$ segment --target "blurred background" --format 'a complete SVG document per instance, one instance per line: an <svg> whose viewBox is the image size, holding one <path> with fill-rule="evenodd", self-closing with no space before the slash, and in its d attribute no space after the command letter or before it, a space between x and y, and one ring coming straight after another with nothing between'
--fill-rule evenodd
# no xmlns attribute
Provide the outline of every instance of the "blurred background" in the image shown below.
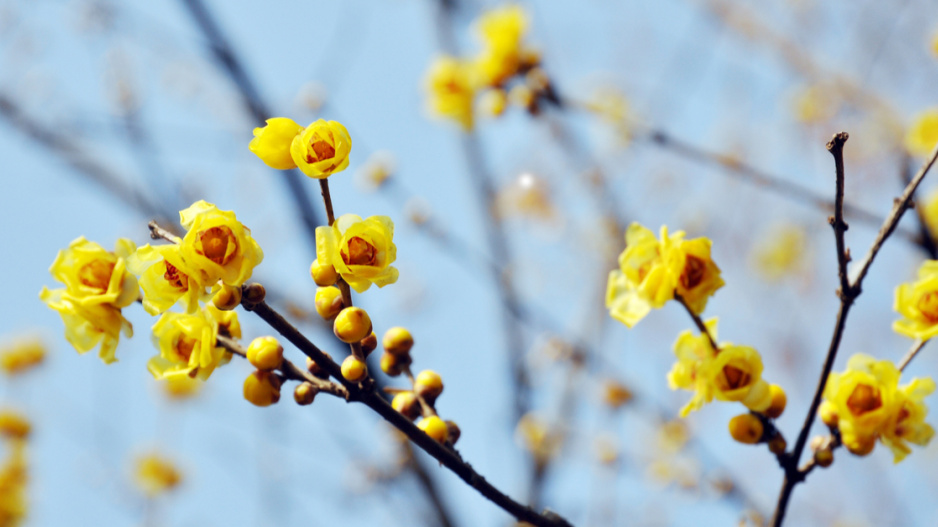
<svg viewBox="0 0 938 527"><path fill-rule="evenodd" d="M287 116L304 125L320 117L343 122L353 138L350 169L329 179L337 214L390 215L396 225L399 283L355 297L370 313L379 336L390 326L407 326L415 336L414 368L438 371L447 387L436 408L462 428L458 451L488 480L516 499L557 511L578 526L756 525L773 511L783 473L767 449L733 443L725 425L742 407L715 403L677 422L677 413L692 394L667 389L673 340L692 323L678 305L656 311L631 330L610 319L604 305L605 284L631 221L709 237L727 285L712 298L703 317L720 317L720 338L760 350L767 379L787 389L788 408L777 424L793 443L813 393L836 315L836 257L825 203L834 197L834 164L823 146L833 133L846 130L848 246L862 255L920 157L906 151L902 140L915 117L936 104L938 16L930 0L762 0L677 0L614 2L602 0L528 1L526 45L537 50L557 103L523 104L525 92L515 89L502 116L477 115L472 133L428 110L426 74L443 52L471 56L480 46L472 21L500 3L476 0L217 1L0 0L0 213L5 301L0 308L0 350L24 338L39 338L48 351L38 368L0 379L0 404L26 414L34 427L27 446L29 506L25 526L77 524L171 526L250 525L512 525L512 519L422 452L410 453L369 409L322 396L310 407L298 407L289 396L266 410L246 403L240 390L252 367L236 358L192 396L172 396L146 372L153 318L138 308L125 309L136 335L120 341L117 363L106 366L91 353L80 357L64 339L61 318L37 299L56 253L80 234L110 249L118 236L148 244L148 220L178 221L177 212L200 198L237 213L266 253L254 276L313 341L340 358L345 352L315 315L309 265L315 253L309 226L326 222L316 180L267 168L246 147L265 117ZM934 525L938 520L938 443L898 465L881 445L865 459L838 450L835 463L795 489L788 525ZM891 330L893 289L930 256L914 214L908 214L872 268L847 328L835 371L856 351L895 361L911 343ZM180 471L179 486L150 496L135 483L138 460L155 451ZM245 340L272 332L257 317L240 310ZM928 347L906 373L933 376L938 360Z"/></svg>

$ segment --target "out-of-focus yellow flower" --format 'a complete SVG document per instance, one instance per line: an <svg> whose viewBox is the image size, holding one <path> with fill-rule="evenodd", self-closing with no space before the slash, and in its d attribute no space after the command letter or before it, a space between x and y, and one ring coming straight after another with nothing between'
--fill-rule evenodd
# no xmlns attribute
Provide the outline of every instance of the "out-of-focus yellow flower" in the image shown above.
<svg viewBox="0 0 938 527"><path fill-rule="evenodd" d="M104 304L119 308L125 307L136 301L139 296L139 290L136 277L127 269L126 259L136 248L134 242L123 238L118 240L114 252L107 251L98 244L79 237L70 243L67 249L60 251L49 270L53 277L66 285L66 291L72 301L85 307Z"/></svg>
<svg viewBox="0 0 938 527"><path fill-rule="evenodd" d="M509 78L517 73L522 61L522 40L527 29L528 23L527 17L521 6L513 5L491 10L483 14L476 22L476 28L483 45L483 49L476 60L477 66L486 84L492 86L500 86Z"/></svg>
<svg viewBox="0 0 938 527"><path fill-rule="evenodd" d="M426 85L429 98L429 107L432 113L439 116L452 119L462 125L465 130L470 130L473 126L473 102L476 90L475 73L474 65L450 56L443 56L438 58L433 62L427 75Z"/></svg>
<svg viewBox="0 0 938 527"><path fill-rule="evenodd" d="M292 120L287 118L273 118L266 121L266 126L255 128L253 132L255 136L249 144L249 149L270 167L282 170L296 168L297 164L291 154L291 146L295 138L303 131L303 127Z"/></svg>
<svg viewBox="0 0 938 527"><path fill-rule="evenodd" d="M133 334L132 324L122 316L120 309L108 304L84 306L64 289L50 290L44 287L39 296L49 307L59 312L65 326L65 338L81 354L100 346L99 357L106 363L116 362L115 353L121 332L129 339Z"/></svg>
<svg viewBox="0 0 938 527"><path fill-rule="evenodd" d="M218 365L227 359L227 351L216 345L216 337L218 333L218 322L206 309L192 314L182 314L170 312L164 313L152 329L154 345L159 349L160 355L152 357L148 363L148 370L158 379L163 379L178 375L185 375L206 380Z"/></svg>
<svg viewBox="0 0 938 527"><path fill-rule="evenodd" d="M659 427L655 436L655 447L664 454L674 454L682 450L686 445L690 439L690 432L684 421L676 419L662 423Z"/></svg>
<svg viewBox="0 0 938 527"><path fill-rule="evenodd" d="M153 246L147 245L139 248L128 259L128 268L138 276L140 285L143 290L143 307L149 314L156 315L164 312L180 301L184 304L187 313L193 313L199 309L199 300L205 300L207 295L205 289L207 285L200 282L203 276L199 269L193 268L183 259L181 246L176 244Z"/></svg>
<svg viewBox="0 0 938 527"><path fill-rule="evenodd" d="M929 193L923 200L916 202L915 208L921 214L922 218L933 237L938 236L938 187Z"/></svg>
<svg viewBox="0 0 938 527"><path fill-rule="evenodd" d="M901 461L910 451L908 443L925 446L934 434L932 427L923 422L928 410L923 401L924 397L934 391L935 385L931 378L915 379L903 387L898 386L900 371L888 360L877 360L865 354L856 354L847 362L847 370L842 373L831 373L824 392L824 401L818 411L827 425L838 427L844 446L854 454L866 455L873 451L877 437L893 451L895 462Z"/></svg>
<svg viewBox="0 0 938 527"><path fill-rule="evenodd" d="M613 409L618 409L622 407L633 399L633 393L625 384L613 379L606 379L602 385L602 399L603 403Z"/></svg>
<svg viewBox="0 0 938 527"><path fill-rule="evenodd" d="M0 368L5 374L10 376L21 374L35 367L44 361L46 353L46 348L41 338L34 337L22 337L10 342L0 350Z"/></svg>
<svg viewBox="0 0 938 527"><path fill-rule="evenodd" d="M792 107L795 117L800 122L809 124L822 122L833 117L838 110L838 102L834 96L832 96L830 87L821 85L815 85L803 88L796 92L793 98Z"/></svg>
<svg viewBox="0 0 938 527"><path fill-rule="evenodd" d="M537 463L545 463L558 454L562 442L559 434L553 432L547 422L537 415L530 413L523 416L519 421L516 430L516 438L521 445L532 454Z"/></svg>
<svg viewBox="0 0 938 527"><path fill-rule="evenodd" d="M14 527L22 524L28 514L27 490L28 476L26 458L26 445L24 441L15 440L10 442L10 453L8 458L0 468L0 525Z"/></svg>
<svg viewBox="0 0 938 527"><path fill-rule="evenodd" d="M607 288L606 303L612 317L631 327L643 318L653 308L660 308L678 292L693 312L698 314L703 311L709 297L724 284L719 270L710 257L711 240L704 238L685 240L683 231L677 231L673 236L669 236L667 226L662 226L659 241L649 229L633 222L626 231L626 248L619 256L619 269L610 272Z"/></svg>
<svg viewBox="0 0 938 527"><path fill-rule="evenodd" d="M778 280L791 273L799 271L803 268L807 242L804 228L794 225L781 225L771 228L760 240L751 253L751 261L755 269L767 280Z"/></svg>
<svg viewBox="0 0 938 527"><path fill-rule="evenodd" d="M595 91L590 99L584 102L584 107L604 121L612 128L621 143L626 144L632 136L629 122L630 112L630 105L624 94L617 87L605 85L600 87Z"/></svg>
<svg viewBox="0 0 938 527"><path fill-rule="evenodd" d="M347 283L360 294L365 291L373 284L382 287L397 281L399 274L397 268L390 266L396 260L396 247L393 242L394 224L387 216L373 216L363 220L359 215L345 214L336 219L331 227L324 226L316 228L317 252L317 260L323 265L331 264Z"/></svg>
<svg viewBox="0 0 938 527"><path fill-rule="evenodd" d="M511 183L499 191L496 197L495 206L501 216L507 217L515 214L543 220L551 219L556 213L547 184L544 180L529 172L523 172Z"/></svg>
<svg viewBox="0 0 938 527"><path fill-rule="evenodd" d="M349 156L352 145L352 140L347 130L341 123L320 119L305 128L302 132L293 139L290 150L293 160L301 171L311 178L322 179L346 169L349 163Z"/></svg>
<svg viewBox="0 0 938 527"><path fill-rule="evenodd" d="M932 36L931 41L931 50L932 54L938 57L938 33L936 33Z"/></svg>
<svg viewBox="0 0 938 527"><path fill-rule="evenodd" d="M234 213L230 211L221 211L214 205L201 200L179 213L181 224L188 231L180 245L180 253L189 270L198 271L196 281L201 284L213 284L219 280L230 286L240 286L251 277L254 267L263 260L263 252L251 236L250 230L238 221Z"/></svg>
<svg viewBox="0 0 938 527"><path fill-rule="evenodd" d="M182 400L189 399L198 394L204 384L201 380L192 378L186 375L170 376L159 382L159 384L164 394L172 400Z"/></svg>
<svg viewBox="0 0 938 527"><path fill-rule="evenodd" d="M684 331L679 336L673 348L678 359L667 376L670 388L694 391L694 396L681 411L682 418L715 399L723 401L738 401L754 411L763 412L771 405L772 400L769 384L761 378L763 368L761 357L754 348L720 342L718 351L713 349L706 335L695 335L690 331ZM717 319L713 318L705 323L712 337L717 339Z"/></svg>
<svg viewBox="0 0 938 527"><path fill-rule="evenodd" d="M893 329L900 334L913 338L927 340L938 334L938 261L934 260L924 261L918 271L918 278L917 282L900 284L896 289L895 296L894 308L903 318L893 323Z"/></svg>
<svg viewBox="0 0 938 527"><path fill-rule="evenodd" d="M392 177L396 169L396 159L392 152L386 151L377 151L371 155L356 173L355 180L358 186L365 191L373 191L379 188Z"/></svg>
<svg viewBox="0 0 938 527"><path fill-rule="evenodd" d="M151 498L161 495L178 487L182 481L182 475L180 471L172 461L157 453L151 453L140 457L135 460L134 480L139 489Z"/></svg>
<svg viewBox="0 0 938 527"><path fill-rule="evenodd" d="M906 134L905 141L906 148L910 154L920 156L928 156L938 143L938 108L931 108L918 115Z"/></svg>
<svg viewBox="0 0 938 527"><path fill-rule="evenodd" d="M0 436L9 439L24 440L29 436L31 429L30 423L25 416L18 412L10 409L2 409L0 412Z"/></svg>

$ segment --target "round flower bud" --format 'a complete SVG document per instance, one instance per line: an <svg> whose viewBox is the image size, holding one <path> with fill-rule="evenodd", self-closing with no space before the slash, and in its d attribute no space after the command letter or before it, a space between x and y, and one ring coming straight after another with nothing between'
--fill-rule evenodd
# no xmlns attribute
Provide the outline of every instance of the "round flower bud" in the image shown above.
<svg viewBox="0 0 938 527"><path fill-rule="evenodd" d="M297 404L307 406L313 402L318 390L315 386L308 382L302 382L294 389L294 399Z"/></svg>
<svg viewBox="0 0 938 527"><path fill-rule="evenodd" d="M828 401L823 401L819 408L818 413L821 420L829 427L837 427L839 419L836 409L836 405Z"/></svg>
<svg viewBox="0 0 938 527"><path fill-rule="evenodd" d="M778 385L772 384L769 388L771 400L770 406L762 413L770 418L776 418L782 415L787 403L787 397L785 391Z"/></svg>
<svg viewBox="0 0 938 527"><path fill-rule="evenodd" d="M768 447L771 452L777 455L785 452L787 446L787 442L781 435L777 435L768 442Z"/></svg>
<svg viewBox="0 0 938 527"><path fill-rule="evenodd" d="M244 384L243 391L244 398L251 403L260 407L265 407L278 402L280 398L281 379L273 372L265 371L256 371L247 377Z"/></svg>
<svg viewBox="0 0 938 527"><path fill-rule="evenodd" d="M334 335L345 343L352 343L360 341L372 332L372 324L369 316L365 310L357 307L349 307L344 309L339 313L334 322Z"/></svg>
<svg viewBox="0 0 938 527"><path fill-rule="evenodd" d="M247 285L244 290L242 301L246 303L255 304L265 301L266 291L263 285L254 282Z"/></svg>
<svg viewBox="0 0 938 527"><path fill-rule="evenodd" d="M429 416L420 421L417 426L421 430L433 439L440 443L445 443L448 438L448 428L442 419L436 416Z"/></svg>
<svg viewBox="0 0 938 527"><path fill-rule="evenodd" d="M249 345L246 353L248 361L259 370L269 371L280 367L283 360L283 349L276 338L269 336L255 338Z"/></svg>
<svg viewBox="0 0 938 527"><path fill-rule="evenodd" d="M306 362L307 371L311 374L319 378L325 379L329 380L329 373L321 366L312 359L307 357ZM331 356L328 352L323 352L324 355L331 360Z"/></svg>
<svg viewBox="0 0 938 527"><path fill-rule="evenodd" d="M819 466L824 468L828 467L832 464L834 459L832 450L828 448L816 451L814 457L815 463Z"/></svg>
<svg viewBox="0 0 938 527"><path fill-rule="evenodd" d="M762 422L756 416L747 413L733 417L729 422L729 430L731 435L736 441L746 444L755 444L759 442L762 436L764 429Z"/></svg>
<svg viewBox="0 0 938 527"><path fill-rule="evenodd" d="M417 375L414 384L414 391L432 405L435 400L443 392L443 383L440 375L433 371L429 370L424 370Z"/></svg>
<svg viewBox="0 0 938 527"><path fill-rule="evenodd" d="M604 404L614 409L620 408L633 399L633 393L626 386L619 382L614 380L608 380L603 383L602 390L602 399Z"/></svg>
<svg viewBox="0 0 938 527"><path fill-rule="evenodd" d="M223 311L229 311L234 309L241 303L242 297L242 292L241 287L234 287L226 284L222 284L218 292L213 296L212 301L216 308Z"/></svg>
<svg viewBox="0 0 938 527"><path fill-rule="evenodd" d="M487 116L496 117L501 116L505 111L508 101L508 94L502 89L498 88L483 92L479 100L478 107L482 114Z"/></svg>
<svg viewBox="0 0 938 527"><path fill-rule="evenodd" d="M330 320L334 318L339 314L343 307L343 300L341 292L337 287L330 286L326 287L318 288L316 293L314 302L317 313L325 320Z"/></svg>
<svg viewBox="0 0 938 527"><path fill-rule="evenodd" d="M368 336L361 340L362 351L365 357L368 357L377 347L378 342L375 333L372 331Z"/></svg>
<svg viewBox="0 0 938 527"><path fill-rule="evenodd" d="M396 394L392 400L391 404L394 409L412 421L419 417L421 414L421 408L418 400L413 392L406 391Z"/></svg>
<svg viewBox="0 0 938 527"><path fill-rule="evenodd" d="M345 379L351 382L360 382L367 374L367 368L366 364L350 354L343 362L341 366L341 373Z"/></svg>
<svg viewBox="0 0 938 527"><path fill-rule="evenodd" d="M871 436L867 437L861 436L843 437L844 447L852 453L858 456L865 456L871 453L875 446L876 436Z"/></svg>
<svg viewBox="0 0 938 527"><path fill-rule="evenodd" d="M445 423L447 425L448 435L449 440L454 446L461 435L461 430L455 422L450 420L446 420Z"/></svg>
<svg viewBox="0 0 938 527"><path fill-rule="evenodd" d="M400 327L392 327L383 335L382 344L386 352L396 355L407 355L410 351L414 344L414 340L411 334L406 328Z"/></svg>
<svg viewBox="0 0 938 527"><path fill-rule="evenodd" d="M338 275L335 269L332 265L321 265L317 259L312 262L310 269L310 273L315 283L321 287L333 286L338 280Z"/></svg>
<svg viewBox="0 0 938 527"><path fill-rule="evenodd" d="M384 352L381 357L380 366L381 364L381 370L386 374L392 377L400 376L403 366L409 364L409 361L407 357L403 357Z"/></svg>
<svg viewBox="0 0 938 527"><path fill-rule="evenodd" d="M15 439L24 439L29 436L31 429L31 425L27 419L18 413L11 410L0 411L0 436Z"/></svg>

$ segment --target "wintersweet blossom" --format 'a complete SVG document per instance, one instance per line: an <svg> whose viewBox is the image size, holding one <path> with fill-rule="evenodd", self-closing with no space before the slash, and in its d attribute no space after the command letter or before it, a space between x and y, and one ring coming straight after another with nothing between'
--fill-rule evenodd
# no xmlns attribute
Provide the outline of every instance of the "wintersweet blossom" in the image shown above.
<svg viewBox="0 0 938 527"><path fill-rule="evenodd" d="M347 168L352 144L351 138L346 128L339 122L320 119L304 128L289 118L273 118L266 121L266 126L254 129L254 137L249 144L249 149L271 168L286 169L298 168L310 178L322 179Z"/></svg>
<svg viewBox="0 0 938 527"><path fill-rule="evenodd" d="M253 132L254 137L249 144L249 149L266 164L273 168L283 170L296 168L297 164L291 154L291 146L294 139L303 131L303 127L290 119L280 117L266 120L266 126L255 128Z"/></svg>
<svg viewBox="0 0 938 527"><path fill-rule="evenodd" d="M0 467L0 525L19 526L25 519L28 513L27 488L28 479L26 455L26 442L19 440L9 441L9 453L7 458Z"/></svg>
<svg viewBox="0 0 938 527"><path fill-rule="evenodd" d="M143 292L143 307L150 315L156 315L166 311L178 302L182 302L187 313L193 313L199 309L199 301L204 300L207 295L205 289L207 284L201 283L203 276L199 269L190 266L183 258L181 246L176 244L153 246L148 245L139 248L128 259L128 268L137 275Z"/></svg>
<svg viewBox="0 0 938 527"><path fill-rule="evenodd" d="M394 223L387 216L373 216L363 220L359 215L345 214L336 219L332 226L316 228L317 260L322 265L332 265L347 283L359 293L366 291L373 284L382 287L397 281L399 273L397 269L390 265L396 260L396 247L393 241Z"/></svg>
<svg viewBox="0 0 938 527"><path fill-rule="evenodd" d="M426 78L426 88L429 97L428 104L430 111L435 115L451 119L458 123L466 130L471 130L473 126L473 105L475 94L477 89L476 82L477 73L472 63L461 60L451 56L443 56L436 59L431 65Z"/></svg>
<svg viewBox="0 0 938 527"><path fill-rule="evenodd" d="M918 271L918 280L912 283L903 283L896 287L894 308L903 318L893 323L893 329L900 334L913 338L927 340L938 334L938 261L934 260L924 261Z"/></svg>
<svg viewBox="0 0 938 527"><path fill-rule="evenodd" d="M522 40L527 30L528 20L525 11L519 6L513 5L487 11L476 22L476 31L482 43L482 50L476 61L477 67L487 85L498 86L517 73L522 61L523 50L522 45Z"/></svg>
<svg viewBox="0 0 938 527"><path fill-rule="evenodd" d="M172 490L179 486L182 481L182 474L172 461L158 453L151 453L140 457L135 460L135 467L134 480L139 489L143 491L148 497L155 497Z"/></svg>
<svg viewBox="0 0 938 527"><path fill-rule="evenodd" d="M214 205L201 200L180 212L181 225L188 231L180 244L180 255L185 262L187 269L191 269L197 283L209 285L221 280L224 284L236 287L241 285L251 277L254 267L263 260L263 252L251 235L251 231L237 220L233 211L221 211Z"/></svg>
<svg viewBox="0 0 938 527"><path fill-rule="evenodd" d="M216 344L219 327L217 320L206 309L192 314L182 314L170 312L164 313L152 329L154 346L159 350L160 354L150 359L148 369L158 380L178 375L185 375L206 380L218 366L231 358L227 351Z"/></svg>
<svg viewBox="0 0 938 527"><path fill-rule="evenodd" d="M44 361L46 354L46 347L42 339L35 336L23 336L12 341L0 349L0 371L9 376L17 375L32 369L40 364Z"/></svg>
<svg viewBox="0 0 938 527"><path fill-rule="evenodd" d="M911 154L919 156L927 156L938 144L938 108L931 108L918 115L906 135L905 140L905 144L906 148Z"/></svg>
<svg viewBox="0 0 938 527"><path fill-rule="evenodd" d="M894 462L900 462L910 451L908 443L926 446L934 434L933 428L923 421L928 411L922 399L935 390L935 383L931 378L917 379L902 387L898 385L901 373L890 360L878 360L866 354L856 354L848 360L846 372L840 373L831 373L824 391L824 401L819 409L820 416L827 425L838 428L845 447L854 454L866 455L873 451L877 438L894 452Z"/></svg>

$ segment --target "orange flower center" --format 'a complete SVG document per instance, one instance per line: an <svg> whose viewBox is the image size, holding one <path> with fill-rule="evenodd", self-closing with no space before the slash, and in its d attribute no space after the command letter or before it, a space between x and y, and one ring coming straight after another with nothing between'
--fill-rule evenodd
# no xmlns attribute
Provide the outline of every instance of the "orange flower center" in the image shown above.
<svg viewBox="0 0 938 527"><path fill-rule="evenodd" d="M175 346L175 350L180 357L186 362L190 361L191 354L197 343L196 339L192 339L185 335L180 335Z"/></svg>
<svg viewBox="0 0 938 527"><path fill-rule="evenodd" d="M310 163L335 158L335 148L322 139L318 139L309 143L309 148L307 149L306 162Z"/></svg>
<svg viewBox="0 0 938 527"><path fill-rule="evenodd" d="M938 323L938 291L929 291L922 296L918 301L917 306L925 319L932 323Z"/></svg>
<svg viewBox="0 0 938 527"><path fill-rule="evenodd" d="M706 269L704 261L694 256L687 255L685 265L680 278L681 285L688 290L692 289L701 283L705 275Z"/></svg>
<svg viewBox="0 0 938 527"><path fill-rule="evenodd" d="M723 367L723 374L729 389L736 389L744 387L750 383L751 375L747 372L733 366L728 365Z"/></svg>
<svg viewBox="0 0 938 527"><path fill-rule="evenodd" d="M372 266L376 265L377 250L374 246L363 239L359 237L352 237L347 244L348 252L342 251L341 256L346 265L365 265Z"/></svg>
<svg viewBox="0 0 938 527"><path fill-rule="evenodd" d="M854 416L860 416L864 414L877 409L883 405L878 390L870 386L863 384L859 384L854 389L846 403L848 408Z"/></svg>
<svg viewBox="0 0 938 527"><path fill-rule="evenodd" d="M79 269L78 276L79 280L83 285L97 289L103 292L107 290L108 286L115 264L102 260L95 260L86 264Z"/></svg>
<svg viewBox="0 0 938 527"><path fill-rule="evenodd" d="M217 264L223 266L229 262L234 256L237 250L237 240L230 229L225 226L216 226L208 229L199 233L199 238L196 247L197 252Z"/></svg>
<svg viewBox="0 0 938 527"><path fill-rule="evenodd" d="M166 281L173 287L177 289L184 290L188 290L188 276L180 271L168 261L164 260L166 271L163 276Z"/></svg>

